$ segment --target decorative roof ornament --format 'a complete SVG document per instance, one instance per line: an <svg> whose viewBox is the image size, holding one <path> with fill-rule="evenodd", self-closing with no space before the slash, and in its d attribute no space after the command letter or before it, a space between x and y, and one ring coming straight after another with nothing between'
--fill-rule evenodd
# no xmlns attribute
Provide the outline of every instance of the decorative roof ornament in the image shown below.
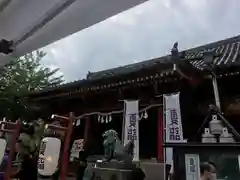
<svg viewBox="0 0 240 180"><path fill-rule="evenodd" d="M101 119L101 123L104 123L105 121L104 116L102 116Z"/></svg>
<svg viewBox="0 0 240 180"><path fill-rule="evenodd" d="M113 116L109 115L109 119L108 122L111 122L112 121L112 117Z"/></svg>
<svg viewBox="0 0 240 180"><path fill-rule="evenodd" d="M171 57L174 59L172 60L177 60L179 57L178 44L178 42L175 42L171 50Z"/></svg>

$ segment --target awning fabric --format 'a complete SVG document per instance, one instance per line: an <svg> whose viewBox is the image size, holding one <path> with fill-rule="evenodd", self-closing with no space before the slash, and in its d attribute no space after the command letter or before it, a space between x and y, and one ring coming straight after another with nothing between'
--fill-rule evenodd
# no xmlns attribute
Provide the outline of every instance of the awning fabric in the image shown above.
<svg viewBox="0 0 240 180"><path fill-rule="evenodd" d="M47 45L76 32L80 31L119 13L147 1L148 0L74 0L0 0L0 39L13 40L15 48L14 55L20 56L37 49ZM4 64L8 60L8 56L0 54L0 65Z"/></svg>

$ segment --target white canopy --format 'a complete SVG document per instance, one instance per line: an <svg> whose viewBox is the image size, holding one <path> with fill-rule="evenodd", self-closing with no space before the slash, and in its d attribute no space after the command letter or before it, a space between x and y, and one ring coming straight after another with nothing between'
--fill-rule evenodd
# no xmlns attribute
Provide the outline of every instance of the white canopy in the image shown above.
<svg viewBox="0 0 240 180"><path fill-rule="evenodd" d="M20 56L37 49L47 45L76 32L80 31L106 19L121 12L147 1L148 0L0 0L0 39L13 40L15 45L14 55ZM8 56L0 54L0 65L4 64L7 60L9 55Z"/></svg>

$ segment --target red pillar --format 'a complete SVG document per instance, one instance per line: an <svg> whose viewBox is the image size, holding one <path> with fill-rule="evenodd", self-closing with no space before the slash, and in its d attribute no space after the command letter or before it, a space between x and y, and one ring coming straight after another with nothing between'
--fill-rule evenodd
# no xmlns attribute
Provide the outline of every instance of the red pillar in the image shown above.
<svg viewBox="0 0 240 180"><path fill-rule="evenodd" d="M164 139L163 132L164 134L163 120L164 122L163 115L163 108L161 107L158 108L157 126L157 158L158 162L163 163L164 161L164 149L163 147Z"/></svg>
<svg viewBox="0 0 240 180"><path fill-rule="evenodd" d="M9 122L5 124L10 124L14 125L14 129L12 130L5 130L5 132L10 133L12 133L12 139L13 139L11 143L10 150L8 158L8 161L6 169L4 173L4 180L9 180L11 175L12 165L12 160L15 152L15 148L20 131L20 121L19 119L15 122L17 123L11 123Z"/></svg>
<svg viewBox="0 0 240 180"><path fill-rule="evenodd" d="M65 142L64 140L63 155L62 153L63 157L61 163L60 180L65 180L68 172L69 157L68 153L69 151L69 147L71 139L71 136L73 129L74 114L72 113L69 114L69 119L66 133Z"/></svg>

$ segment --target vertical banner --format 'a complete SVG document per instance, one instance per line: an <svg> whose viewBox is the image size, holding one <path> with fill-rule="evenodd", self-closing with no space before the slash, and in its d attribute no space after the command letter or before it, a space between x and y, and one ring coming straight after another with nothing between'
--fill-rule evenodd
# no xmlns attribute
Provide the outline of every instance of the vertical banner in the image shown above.
<svg viewBox="0 0 240 180"><path fill-rule="evenodd" d="M133 141L134 143L134 154L133 161L139 161L139 122L138 118L139 105L138 100L135 100L131 101L124 101L124 137L123 135L124 145L126 145L129 141Z"/></svg>
<svg viewBox="0 0 240 180"><path fill-rule="evenodd" d="M185 166L186 176L186 180L198 180L200 176L200 164L199 155L197 154L185 154Z"/></svg>
<svg viewBox="0 0 240 180"><path fill-rule="evenodd" d="M179 93L175 94L167 95L164 95L165 105L165 129L166 127L165 136L165 141L168 142L182 142L183 140L183 134L182 127L181 114L179 98Z"/></svg>
<svg viewBox="0 0 240 180"><path fill-rule="evenodd" d="M165 142L170 143L183 142L183 135L182 126L181 115L180 104L179 99L180 93L175 93L177 94L172 94L164 95L163 98L165 113L165 126L164 124L165 130ZM166 164L172 164L173 162L173 153L172 148L166 148L165 151L165 160Z"/></svg>

